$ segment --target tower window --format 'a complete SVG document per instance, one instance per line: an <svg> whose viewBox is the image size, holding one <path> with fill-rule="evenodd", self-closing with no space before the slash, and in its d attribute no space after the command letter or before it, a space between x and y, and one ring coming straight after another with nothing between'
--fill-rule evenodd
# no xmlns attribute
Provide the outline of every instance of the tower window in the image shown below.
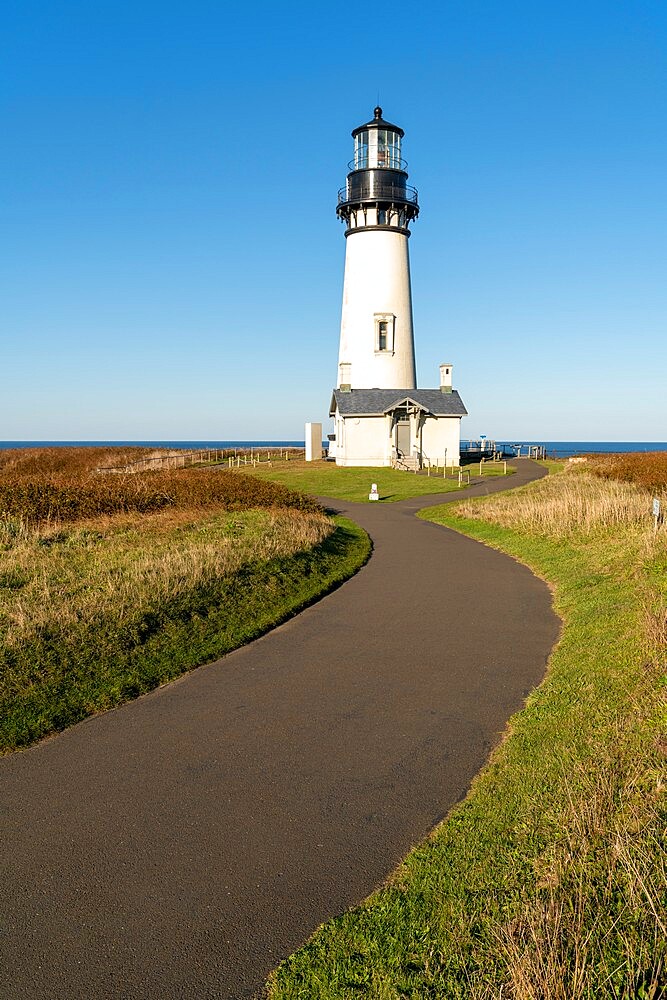
<svg viewBox="0 0 667 1000"><path fill-rule="evenodd" d="M377 221L379 225L385 225L387 222L387 214L386 210L382 209L378 209L377 217Z"/></svg>
<svg viewBox="0 0 667 1000"><path fill-rule="evenodd" d="M376 314L375 319L375 349L376 353L393 353L394 347L394 325L395 317L390 314Z"/></svg>

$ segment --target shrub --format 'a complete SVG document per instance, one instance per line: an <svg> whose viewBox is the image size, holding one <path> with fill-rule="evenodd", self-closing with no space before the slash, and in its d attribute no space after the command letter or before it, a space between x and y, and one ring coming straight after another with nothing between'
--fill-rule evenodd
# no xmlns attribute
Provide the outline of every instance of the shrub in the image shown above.
<svg viewBox="0 0 667 1000"><path fill-rule="evenodd" d="M603 454L587 456L583 467L589 472L601 478L633 483L655 492L663 492L667 490L667 452L654 452L636 453Z"/></svg>
<svg viewBox="0 0 667 1000"><path fill-rule="evenodd" d="M25 449L26 455L16 454L17 450L1 456L0 475L0 519L6 523L19 521L32 526L51 521L69 522L99 516L127 513L147 514L169 508L177 510L219 509L232 511L261 507L274 507L313 511L320 509L316 501L276 483L245 476L219 468L196 468L146 472L129 475L97 474L92 471L93 464L102 457L109 459L109 449Z"/></svg>

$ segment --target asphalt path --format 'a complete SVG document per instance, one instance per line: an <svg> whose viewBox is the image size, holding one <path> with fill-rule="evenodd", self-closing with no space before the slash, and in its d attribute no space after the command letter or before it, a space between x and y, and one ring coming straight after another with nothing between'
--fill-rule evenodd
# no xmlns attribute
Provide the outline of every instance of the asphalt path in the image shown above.
<svg viewBox="0 0 667 1000"><path fill-rule="evenodd" d="M0 761L3 812L1 917L3 927L1 996L10 1000L145 1000L229 1000L257 996L270 969L299 946L320 923L366 897L464 794L501 734L507 719L541 678L559 630L547 587L517 562L449 530L414 518L417 509L460 498L458 493L385 504L325 503L359 522L373 538L374 556L351 581L264 637L144 697ZM521 484L543 472L536 464L520 460L517 475L471 488L474 495Z"/></svg>

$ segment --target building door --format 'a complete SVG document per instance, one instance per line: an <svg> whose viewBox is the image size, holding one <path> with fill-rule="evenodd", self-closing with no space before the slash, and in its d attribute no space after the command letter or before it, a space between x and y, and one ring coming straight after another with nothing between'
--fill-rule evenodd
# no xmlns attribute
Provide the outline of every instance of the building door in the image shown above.
<svg viewBox="0 0 667 1000"><path fill-rule="evenodd" d="M399 457L410 457L410 424L409 419L398 420L396 425L397 431L396 446Z"/></svg>

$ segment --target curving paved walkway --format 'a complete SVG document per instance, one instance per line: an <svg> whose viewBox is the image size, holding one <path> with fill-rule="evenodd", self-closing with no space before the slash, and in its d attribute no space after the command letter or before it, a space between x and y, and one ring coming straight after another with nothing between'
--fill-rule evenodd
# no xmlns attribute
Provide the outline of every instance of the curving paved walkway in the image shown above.
<svg viewBox="0 0 667 1000"><path fill-rule="evenodd" d="M413 518L416 509L459 498L459 493L382 505L327 504L353 517L370 532L376 549L368 565L340 589L256 642L122 708L83 723L33 749L0 761L3 806L2 966L7 976L0 994L14 1000L113 1000L235 998L253 997L272 968L301 943L320 922L364 898L464 794L509 718L540 678L559 629L546 586L515 561L441 527ZM542 473L532 462L520 461L517 475L472 488L472 495L518 485Z"/></svg>

